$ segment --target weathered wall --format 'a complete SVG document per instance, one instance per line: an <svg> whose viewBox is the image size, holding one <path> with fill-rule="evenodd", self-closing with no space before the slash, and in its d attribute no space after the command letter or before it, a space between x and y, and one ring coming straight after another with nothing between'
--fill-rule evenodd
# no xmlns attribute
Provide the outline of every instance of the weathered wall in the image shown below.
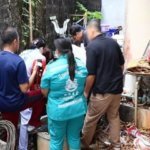
<svg viewBox="0 0 150 150"><path fill-rule="evenodd" d="M53 25L51 23L49 17L55 15L56 15L59 21L61 27L63 22L69 15L69 14L74 12L75 4L75 0L42 0L40 6L37 6L37 13L32 15L37 18L36 21L36 26L39 32L34 32L34 37L36 37L40 35L45 36L48 40L49 45L51 45L53 40L55 37L56 36ZM23 16L21 15L22 11L21 9L22 5L22 0L0 0L0 31L7 25L13 25L18 27L19 31L22 31L21 30ZM20 35L22 35L21 32L20 33Z"/></svg>
<svg viewBox="0 0 150 150"><path fill-rule="evenodd" d="M136 59L141 58L143 54L147 44L150 39L150 0L139 0L138 2L135 0L127 0L126 3L127 7L126 8L126 26L125 24L126 30L125 48L125 52L128 63L131 59Z"/></svg>
<svg viewBox="0 0 150 150"><path fill-rule="evenodd" d="M16 26L18 21L16 20L19 19L15 16L18 16L18 11L16 5L17 7L17 0L0 0L0 32L7 26L13 25L11 26ZM1 40L0 42L1 44Z"/></svg>
<svg viewBox="0 0 150 150"><path fill-rule="evenodd" d="M17 6L16 8L17 4L17 0L0 0L0 31L3 30L1 29L7 25L15 25L17 22L17 18L15 19L16 16L18 16L17 11Z"/></svg>
<svg viewBox="0 0 150 150"><path fill-rule="evenodd" d="M49 17L54 15L57 16L59 23L60 26L62 26L64 20L69 17L69 14L73 14L75 10L77 0L46 0L46 17L45 15L46 19L46 37L48 37L48 39L49 43L53 44L53 40L56 36L53 25L52 24L50 21ZM101 0L93 0L95 1L89 0L80 0L80 2L84 4L89 10L101 10Z"/></svg>
<svg viewBox="0 0 150 150"><path fill-rule="evenodd" d="M125 2L127 0L102 0L102 13L103 15L102 24L110 25L110 27L113 27L122 26L124 29L125 25L125 11L126 7Z"/></svg>
<svg viewBox="0 0 150 150"><path fill-rule="evenodd" d="M17 22L12 20L14 20L14 16L13 14L16 9L16 0L12 1L14 2L12 4L11 0L7 1L9 0L0 0L0 33L6 26L11 25L15 25L16 23ZM0 49L1 47L1 39L0 41Z"/></svg>
<svg viewBox="0 0 150 150"><path fill-rule="evenodd" d="M73 14L74 13L77 0L41 0L41 6L40 4L37 8L38 10L36 14L33 15L37 18L36 22L36 26L39 32L38 33L34 32L34 35L35 37L41 35L45 37L48 41L48 44L51 48L53 41L53 40L56 36L56 34L54 30L54 28L49 18L54 15L57 16L60 26L62 26L64 20L69 17L69 14ZM10 25L14 25L18 27L21 36L22 34L21 29L23 16L21 15L22 11L22 0L0 0L0 32L6 24ZM95 1L87 0L81 0L81 1L88 9L93 10L99 10L101 6L100 0L93 0Z"/></svg>
<svg viewBox="0 0 150 150"><path fill-rule="evenodd" d="M48 39L48 41L51 47L53 47L53 39L56 38L56 34L54 30L54 27L49 18L52 16L57 16L57 18L59 22L60 27L62 26L65 19L69 17L69 14L72 14L74 12L75 6L75 0L46 0L46 17L45 15L46 19L46 36Z"/></svg>
<svg viewBox="0 0 150 150"><path fill-rule="evenodd" d="M0 30L6 25L4 24L8 24L10 22L11 18L11 14L9 13L10 11L11 10L7 8L9 8L9 4L7 0L2 0L4 1L1 0L0 3L0 15L1 13L0 18Z"/></svg>

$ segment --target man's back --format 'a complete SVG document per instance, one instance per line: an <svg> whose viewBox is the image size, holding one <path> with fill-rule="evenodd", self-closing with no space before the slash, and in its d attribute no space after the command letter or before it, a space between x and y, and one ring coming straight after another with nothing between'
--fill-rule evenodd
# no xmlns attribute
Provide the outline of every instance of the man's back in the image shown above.
<svg viewBox="0 0 150 150"><path fill-rule="evenodd" d="M88 22L87 29L87 34L90 41L87 47L87 66L89 74L86 84L85 91L85 96L88 97L92 91L90 99L89 106L85 119L85 123L82 130L83 132L83 138L82 136L83 143L86 143L87 148L91 143L93 138L96 130L97 124L102 115L107 114L107 118L111 128L110 129L109 138L113 149L120 149L120 127L119 112L118 114L120 104L121 94L123 87L123 73L124 59L120 48L116 41L112 39L105 37L101 34L100 25L100 21L94 19Z"/></svg>
<svg viewBox="0 0 150 150"><path fill-rule="evenodd" d="M0 54L0 111L15 111L19 109L23 106L24 102L25 95L22 93L19 87L19 83L20 84L28 82L25 65L23 61L20 57L13 53L6 51L1 51Z"/></svg>
<svg viewBox="0 0 150 150"><path fill-rule="evenodd" d="M121 67L124 63L124 59L121 51L118 44L112 39L102 36L104 35L99 35L93 40L91 42L88 46L87 49L87 65L89 73L90 74L96 75L96 79L93 91L96 95L96 93L103 94L105 93L118 94L122 92L123 80L122 70Z"/></svg>

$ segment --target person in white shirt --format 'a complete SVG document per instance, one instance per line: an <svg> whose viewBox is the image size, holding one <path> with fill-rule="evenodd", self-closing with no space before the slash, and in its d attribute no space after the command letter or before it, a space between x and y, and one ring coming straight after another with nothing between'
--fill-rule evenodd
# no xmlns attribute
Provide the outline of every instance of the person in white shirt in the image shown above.
<svg viewBox="0 0 150 150"><path fill-rule="evenodd" d="M21 53L20 55L24 61L26 66L27 72L28 77L30 77L32 73L33 67L36 64L39 68L39 72L36 79L37 82L41 82L37 80L40 80L40 76L42 76L42 73L41 68L43 71L46 65L46 59L44 55L43 57L44 51L45 53L45 48L46 44L44 40L45 39L39 38L34 41L33 40L32 47L33 49L26 50ZM28 131L34 130L35 128L35 124L30 126L29 124L31 120L30 120L32 117L32 115L36 115L34 119L33 121L35 122L37 121L38 123L38 120L35 120L35 118L40 118L40 116L36 116L39 115L41 113L44 108L45 103L44 100L40 100L38 109L34 108L30 108L25 110L20 113L21 118L20 127L19 147L18 149L21 150L27 150L28 144ZM41 83L34 83L30 90L34 91L33 92L40 88L39 85ZM39 126L40 124L39 122L36 126ZM35 113L35 111L40 111L38 112ZM34 106L36 107L38 106ZM35 114L33 114L34 112Z"/></svg>
<svg viewBox="0 0 150 150"><path fill-rule="evenodd" d="M86 51L84 47L80 47L75 45L76 44L72 44L73 53L75 57L76 58L80 59L85 65L86 63Z"/></svg>

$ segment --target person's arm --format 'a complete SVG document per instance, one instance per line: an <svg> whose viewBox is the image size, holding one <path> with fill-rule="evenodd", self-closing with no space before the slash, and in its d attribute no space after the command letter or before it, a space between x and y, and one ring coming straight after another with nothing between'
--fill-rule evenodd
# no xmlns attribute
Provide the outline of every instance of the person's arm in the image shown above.
<svg viewBox="0 0 150 150"><path fill-rule="evenodd" d="M117 43L117 47L119 56L119 60L120 66L122 70L123 72L124 70L124 64L125 62L123 54L119 45Z"/></svg>
<svg viewBox="0 0 150 150"><path fill-rule="evenodd" d="M41 91L45 98L46 96L47 98L49 90L47 89L41 89Z"/></svg>
<svg viewBox="0 0 150 150"><path fill-rule="evenodd" d="M121 65L122 70L124 73L124 65Z"/></svg>
<svg viewBox="0 0 150 150"><path fill-rule="evenodd" d="M26 67L24 61L22 60L19 64L17 68L17 79L19 86L20 90L22 91L20 92L26 93L28 89L29 84L29 80L27 74Z"/></svg>
<svg viewBox="0 0 150 150"><path fill-rule="evenodd" d="M95 81L95 75L89 75L86 80L86 84L84 94L86 98L88 97L93 86Z"/></svg>
<svg viewBox="0 0 150 150"><path fill-rule="evenodd" d="M24 83L23 82L20 82L21 84L19 84L20 90L24 93L26 93L28 91L33 83L37 72L37 65L34 66L33 71L29 79L28 82L24 82ZM22 70L24 73L21 74L24 74L22 77L22 78L26 78L26 77L23 77L23 76L27 76L25 74L28 74L26 73L26 67L24 71L22 70L25 67L22 65L22 69L19 70ZM21 78L21 77L20 78Z"/></svg>
<svg viewBox="0 0 150 150"><path fill-rule="evenodd" d="M29 79L29 89L33 84L34 80L37 73L38 67L36 62L33 68L32 73Z"/></svg>
<svg viewBox="0 0 150 150"><path fill-rule="evenodd" d="M22 93L26 93L29 89L29 83L23 83L25 84L20 84L19 86Z"/></svg>
<svg viewBox="0 0 150 150"><path fill-rule="evenodd" d="M97 59L95 51L93 48L94 48L93 45L91 45L87 47L87 60L86 65L87 63L88 76L86 82L86 84L84 94L86 98L89 96L90 92L92 89L93 88L96 76L97 66L96 68Z"/></svg>
<svg viewBox="0 0 150 150"><path fill-rule="evenodd" d="M46 69L48 68L46 66L44 73L43 73L40 86L41 86L41 91L44 96L47 97L49 92L50 84L50 79L48 70L50 69Z"/></svg>

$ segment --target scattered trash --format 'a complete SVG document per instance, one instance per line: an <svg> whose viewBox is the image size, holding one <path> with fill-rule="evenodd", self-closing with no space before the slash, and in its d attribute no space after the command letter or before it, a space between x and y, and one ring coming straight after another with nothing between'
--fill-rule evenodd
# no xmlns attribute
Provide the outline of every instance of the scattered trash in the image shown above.
<svg viewBox="0 0 150 150"><path fill-rule="evenodd" d="M131 126L131 127L127 129L128 134L129 134L138 139L139 142L144 144L146 146L150 148L150 139L144 135L142 135L138 129L134 126Z"/></svg>
<svg viewBox="0 0 150 150"><path fill-rule="evenodd" d="M143 141L138 138L137 137L134 141L134 145L136 150L150 150L150 146L145 145L145 143L143 143Z"/></svg>
<svg viewBox="0 0 150 150"><path fill-rule="evenodd" d="M135 123L129 122L121 122L121 129L120 136L121 150L150 150L150 130L137 129L137 127L133 124ZM107 127L108 129L108 125L107 125L104 130L104 126L100 127L100 125L97 129L96 135L96 141L98 148L98 150L111 150L111 146L112 146L109 140L109 136L108 135L109 129L106 130ZM95 150L94 148L93 150Z"/></svg>

